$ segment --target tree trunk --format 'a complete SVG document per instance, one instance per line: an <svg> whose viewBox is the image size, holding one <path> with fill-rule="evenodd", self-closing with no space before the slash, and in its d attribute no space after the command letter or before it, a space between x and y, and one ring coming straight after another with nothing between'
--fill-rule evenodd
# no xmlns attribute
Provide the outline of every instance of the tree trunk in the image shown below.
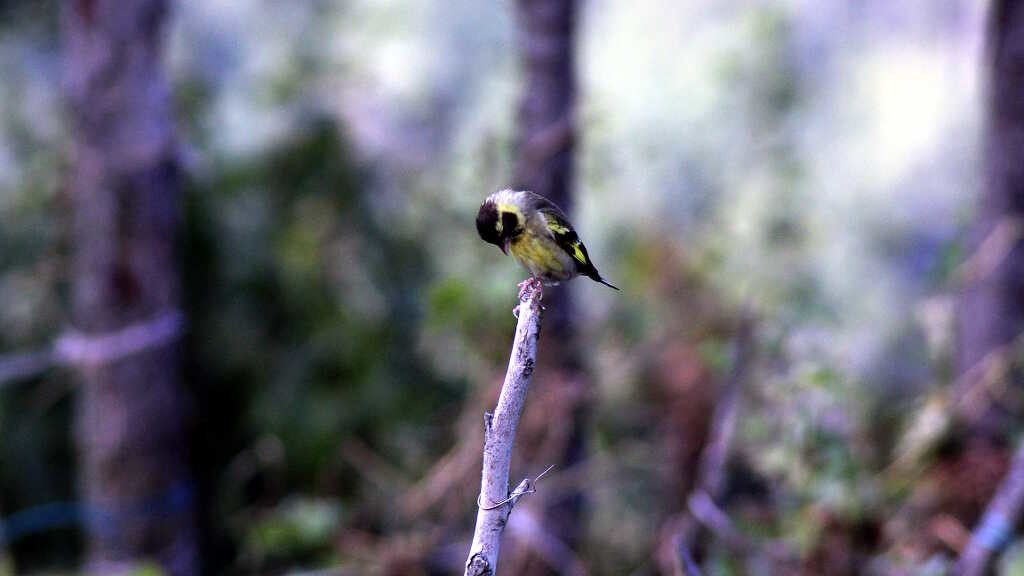
<svg viewBox="0 0 1024 576"><path fill-rule="evenodd" d="M531 190L550 199L568 213L572 211L573 155L575 135L575 101L576 97L575 52L577 5L575 0L517 0L518 45L525 79L518 107L517 155L514 178L514 188ZM573 308L564 287L545 290L545 330L549 336L540 356L538 374L545 404L543 411L560 424L557 432L548 431L538 449L529 458L545 460L531 463L538 466L556 462L556 470L563 470L583 462L587 387L582 374L572 326ZM544 518L549 531L574 549L580 536L579 520L582 504L582 493L569 491L556 501L542 498L546 503Z"/></svg>
<svg viewBox="0 0 1024 576"><path fill-rule="evenodd" d="M65 87L72 125L72 165L69 186L73 259L72 301L75 327L88 339L132 324L156 322L178 313L180 287L175 249L175 232L179 217L178 186L179 175L168 87L160 72L161 34L168 10L165 0L74 0L64 4ZM172 575L198 574L199 567L187 450L186 417L189 405L180 385L177 342L170 336L140 351L110 360L81 364L76 437L79 448L82 498L89 512L88 571L104 574L117 573L144 559L157 561Z"/></svg>
<svg viewBox="0 0 1024 576"><path fill-rule="evenodd" d="M1024 332L1024 245L1021 241L1024 224L1024 4L1011 0L997 0L991 7L988 35L988 104L983 162L983 186L977 219L971 234L972 262L984 262L984 266L971 267L960 305L959 371L962 375L987 372L971 369L991 361L996 353L1014 352L1006 347ZM955 573L978 576L989 573L999 554L1010 540L1024 506L1024 448L1020 448L1010 469L962 553ZM991 406L971 421L972 433L999 440L1009 435L1014 424L998 406ZM1010 372L1011 381L1018 380L1021 372L1018 366ZM965 382L967 387L987 385L979 382Z"/></svg>
<svg viewBox="0 0 1024 576"><path fill-rule="evenodd" d="M568 213L572 204L574 125L573 115L576 93L574 46L576 23L576 6L574 0L519 0L517 4L519 50L521 54L525 79L518 110L517 156L515 178L517 187L531 190L550 199Z"/></svg>
<svg viewBox="0 0 1024 576"><path fill-rule="evenodd" d="M1024 4L1005 0L993 4L989 32L989 104L983 166L983 187L978 216L971 233L971 248L982 251L994 243L985 241L1001 230L1020 230L1024 222ZM959 359L960 371L964 372L977 364L990 352L1010 342L1024 330L1024 246L1018 233L1013 233L1009 251L993 266L980 271L970 280L961 299Z"/></svg>

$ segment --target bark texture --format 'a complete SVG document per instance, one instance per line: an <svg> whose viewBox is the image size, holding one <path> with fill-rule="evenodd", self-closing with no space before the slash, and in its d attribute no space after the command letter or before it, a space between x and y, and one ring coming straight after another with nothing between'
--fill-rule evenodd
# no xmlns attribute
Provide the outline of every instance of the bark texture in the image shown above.
<svg viewBox="0 0 1024 576"><path fill-rule="evenodd" d="M180 290L174 238L179 217L179 175L168 87L160 71L161 35L168 7L164 0L73 0L64 4L65 93L72 123L72 165L69 185L73 263L72 299L74 323L83 347L89 347L89 338L116 332L126 326L177 317ZM199 574L199 567L186 440L187 403L179 379L176 338L165 338L130 354L79 365L81 384L76 429L81 473L81 496L90 510L87 569L92 573L117 574L142 559L158 560L171 575Z"/></svg>
<svg viewBox="0 0 1024 576"><path fill-rule="evenodd" d="M485 415L485 430L479 506L473 540L465 570L466 576L482 576L496 574L502 533L517 497L509 500L509 471L515 435L535 364L542 317L540 288L531 288L520 308L515 337L505 378L494 413ZM524 480L511 494L520 494L529 487L528 481Z"/></svg>

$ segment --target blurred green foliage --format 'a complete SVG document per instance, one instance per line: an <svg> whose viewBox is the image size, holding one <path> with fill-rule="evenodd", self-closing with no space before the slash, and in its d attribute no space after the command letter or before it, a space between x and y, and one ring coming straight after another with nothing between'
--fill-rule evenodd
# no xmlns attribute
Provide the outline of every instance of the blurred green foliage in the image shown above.
<svg viewBox="0 0 1024 576"><path fill-rule="evenodd" d="M978 3L955 1L948 12L922 2L883 8L880 3L680 2L623 3L597 0L583 4L578 47L581 79L576 224L601 270L624 290L615 294L581 281L566 287L578 305L581 344L594 400L589 426L586 531L580 555L595 574L656 573L661 529L682 509L692 461L720 383L732 372L736 318L749 311L756 319L756 358L742 399L724 508L746 535L782 541L811 568L847 553L870 565L939 573L954 551L914 528L937 475L956 434L938 398L953 377L950 298L973 193L980 97L974 72L981 30ZM474 441L486 396L503 374L514 322L511 311L520 270L476 237L472 220L481 197L507 183L512 167L517 58L510 7L470 1L176 3L166 45L187 180L182 190L181 251L189 329L183 352L185 382L196 403L195 462L213 566L226 573L276 573L295 567L340 566L368 574L428 565L441 572L461 563L473 511L475 462L423 511L412 515L403 499L439 474L436 464ZM68 253L63 185L67 137L59 101L58 2L0 4L0 353L49 343L67 324ZM0 388L0 515L74 497L73 379L60 370ZM0 573L76 566L80 526L30 535L0 548ZM709 574L743 574L744 563L718 542L707 548ZM1005 559L1008 574L1021 564L1019 545ZM544 409L540 385L526 412Z"/></svg>

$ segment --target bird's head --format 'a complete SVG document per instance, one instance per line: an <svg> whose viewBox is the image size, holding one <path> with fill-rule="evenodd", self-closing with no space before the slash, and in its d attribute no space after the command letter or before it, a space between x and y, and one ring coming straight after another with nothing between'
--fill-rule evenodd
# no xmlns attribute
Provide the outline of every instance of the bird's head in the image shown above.
<svg viewBox="0 0 1024 576"><path fill-rule="evenodd" d="M477 215L476 224L479 235L484 241L498 246L507 255L509 242L524 231L524 226L522 214L518 208L513 204L497 201L492 195L481 206Z"/></svg>

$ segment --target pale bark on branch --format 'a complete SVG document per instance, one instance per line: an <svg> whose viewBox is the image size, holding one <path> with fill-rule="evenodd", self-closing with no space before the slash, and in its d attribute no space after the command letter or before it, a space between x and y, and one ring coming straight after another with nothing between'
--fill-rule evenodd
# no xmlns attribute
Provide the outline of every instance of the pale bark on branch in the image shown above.
<svg viewBox="0 0 1024 576"><path fill-rule="evenodd" d="M485 430L480 494L477 501L478 512L473 540L465 568L465 576L483 576L496 574L502 533L512 508L521 495L532 490L530 480L523 480L513 492L509 492L509 468L516 430L534 368L542 315L540 288L531 286L519 308L519 317L507 372L494 413L485 414Z"/></svg>

